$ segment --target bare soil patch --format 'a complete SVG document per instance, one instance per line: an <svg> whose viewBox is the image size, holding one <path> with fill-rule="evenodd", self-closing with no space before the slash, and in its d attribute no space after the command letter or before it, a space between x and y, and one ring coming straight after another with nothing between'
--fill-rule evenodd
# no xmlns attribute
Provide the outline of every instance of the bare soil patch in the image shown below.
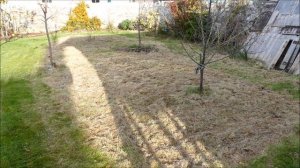
<svg viewBox="0 0 300 168"><path fill-rule="evenodd" d="M233 167L261 153L271 143L277 142L283 137L288 135L299 121L299 103L288 96L280 94L243 80L232 77L222 72L222 68L215 70L211 69L207 70L205 82L211 91L209 95L186 94L186 89L192 85L197 85L198 78L194 73L194 65L189 59L172 52L157 41L146 41L150 44L155 44L159 50L158 52L149 52L147 57L141 57L142 52L129 52L117 50L115 48L123 48L131 44L135 44L136 40L120 36L100 36L89 42L87 37L76 37L65 39L55 47L55 56L56 62L62 64L44 80L57 91L57 99L64 104L70 104L74 106L73 110L64 109L76 117L76 121L86 133L86 143L108 154L115 159L119 167L215 167Z"/></svg>

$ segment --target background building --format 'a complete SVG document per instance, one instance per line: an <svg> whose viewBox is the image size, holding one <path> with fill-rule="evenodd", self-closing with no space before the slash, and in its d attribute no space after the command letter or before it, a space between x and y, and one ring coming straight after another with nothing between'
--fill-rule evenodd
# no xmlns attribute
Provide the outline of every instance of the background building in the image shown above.
<svg viewBox="0 0 300 168"><path fill-rule="evenodd" d="M259 31L252 33L249 39L253 41L249 43L249 49L250 57L256 59L260 60L264 62L268 68L274 68L279 70L283 70L287 72L296 74L300 74L299 60L300 50L299 36L300 34L300 4L298 0L280 0L277 4L275 8L272 12L269 20L263 28L262 32Z"/></svg>

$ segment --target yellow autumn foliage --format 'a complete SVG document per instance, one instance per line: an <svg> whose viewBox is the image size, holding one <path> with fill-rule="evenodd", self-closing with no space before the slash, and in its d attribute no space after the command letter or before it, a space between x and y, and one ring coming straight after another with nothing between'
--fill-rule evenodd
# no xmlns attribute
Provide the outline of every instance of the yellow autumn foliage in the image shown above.
<svg viewBox="0 0 300 168"><path fill-rule="evenodd" d="M62 29L64 30L72 32L72 31L81 30L100 30L101 25L101 21L100 19L96 17L90 18L88 17L87 8L88 8L87 4L83 1L81 1L72 11L69 16L69 20L67 21L66 26Z"/></svg>

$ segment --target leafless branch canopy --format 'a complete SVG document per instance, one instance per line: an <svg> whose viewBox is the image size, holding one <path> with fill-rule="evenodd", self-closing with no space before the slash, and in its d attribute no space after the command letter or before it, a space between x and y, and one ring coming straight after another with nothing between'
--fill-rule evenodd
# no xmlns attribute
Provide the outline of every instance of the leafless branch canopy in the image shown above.
<svg viewBox="0 0 300 168"><path fill-rule="evenodd" d="M185 13L186 19L184 26L180 25L176 27L182 26L178 34L185 41L187 40L194 41L197 45L192 45L188 43L181 43L182 46L187 56L195 63L199 66L205 67L206 65L229 57L228 54L221 54L220 51L229 51L233 50L237 51L241 50L246 51L243 47L252 26L260 15L257 13L253 13L253 7L245 1L239 1L215 0L217 1L210 0L205 4L204 2L198 3L199 7L193 7L193 10L189 9L189 6L181 6L181 12ZM256 40L252 39L246 41L252 43ZM175 19L175 25L176 23L176 17Z"/></svg>

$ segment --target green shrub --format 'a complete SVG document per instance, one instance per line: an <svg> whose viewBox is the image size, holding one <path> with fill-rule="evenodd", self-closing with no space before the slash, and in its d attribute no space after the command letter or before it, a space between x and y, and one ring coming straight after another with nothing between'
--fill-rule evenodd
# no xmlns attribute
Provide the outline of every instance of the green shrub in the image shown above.
<svg viewBox="0 0 300 168"><path fill-rule="evenodd" d="M141 14L141 26L148 31L152 31L150 32L156 31L157 27L157 25L159 13L158 13L155 11L151 11L147 12L145 14Z"/></svg>
<svg viewBox="0 0 300 168"><path fill-rule="evenodd" d="M204 35L208 36L209 32L211 23L209 21L208 12L206 11L201 11L201 7L200 6L204 7L204 4L195 0L188 1L182 0L178 0L180 1L175 1L171 3L170 4L170 10L174 21L171 25L171 23L167 24L168 28L173 32L175 36L179 36L185 39L194 41L197 40L201 40L201 35L199 30L203 29ZM201 18L201 26L199 23Z"/></svg>
<svg viewBox="0 0 300 168"><path fill-rule="evenodd" d="M100 30L101 24L101 20L98 18L97 17L89 18L87 12L87 7L88 7L84 1L82 1L74 8L69 16L69 20L67 21L66 25L62 30L68 31L73 32L71 31L82 30Z"/></svg>
<svg viewBox="0 0 300 168"><path fill-rule="evenodd" d="M157 21L158 13L153 11L151 11L140 15L140 29L142 30L155 31L157 26ZM118 28L122 30L137 30L137 24L138 18L134 19L136 20L128 20L130 19L123 20L120 24L119 22Z"/></svg>
<svg viewBox="0 0 300 168"><path fill-rule="evenodd" d="M135 22L131 20L127 19L125 20L123 20L120 24L119 22L118 28L122 30L134 30L135 28Z"/></svg>

